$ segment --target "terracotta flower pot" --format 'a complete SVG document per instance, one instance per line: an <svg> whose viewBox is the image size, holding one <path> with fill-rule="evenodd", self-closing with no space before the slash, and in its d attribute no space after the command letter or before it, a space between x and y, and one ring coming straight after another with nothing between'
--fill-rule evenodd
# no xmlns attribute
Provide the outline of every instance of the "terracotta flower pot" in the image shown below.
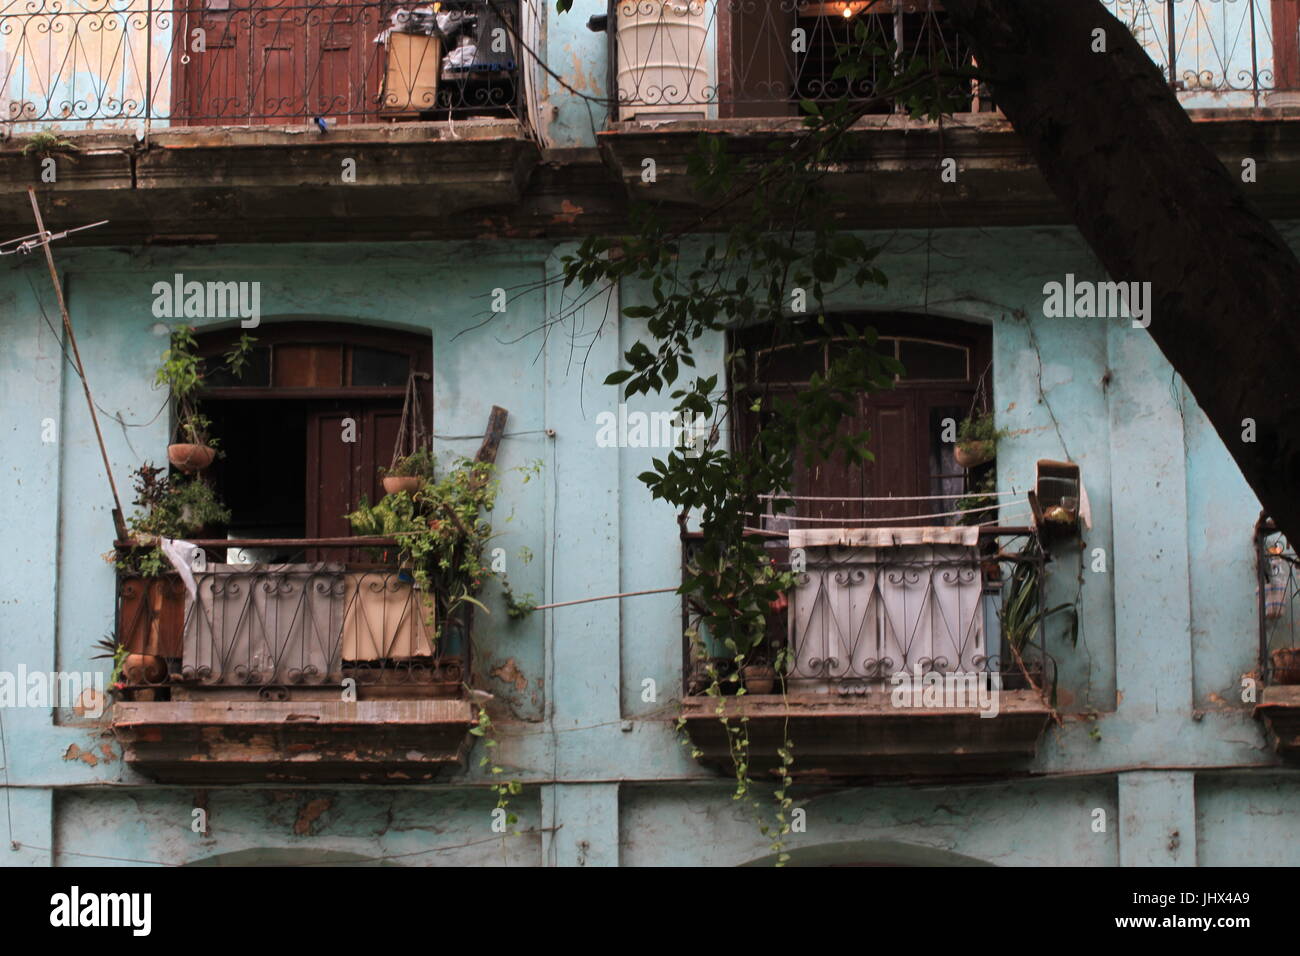
<svg viewBox="0 0 1300 956"><path fill-rule="evenodd" d="M954 453L957 464L963 468L973 468L992 460L995 456L995 444L991 441L967 441L957 443Z"/></svg>
<svg viewBox="0 0 1300 956"><path fill-rule="evenodd" d="M1283 648L1275 650L1271 653L1272 669L1272 684L1293 685L1300 684L1300 648Z"/></svg>
<svg viewBox="0 0 1300 956"><path fill-rule="evenodd" d="M402 492L412 494L419 489L422 479L417 476L398 477L391 476L382 478L382 485L386 494L396 494Z"/></svg>
<svg viewBox="0 0 1300 956"><path fill-rule="evenodd" d="M160 656L132 653L125 656L122 669L123 678L128 685L133 684L160 683L166 674L165 660Z"/></svg>
<svg viewBox="0 0 1300 956"><path fill-rule="evenodd" d="M763 664L752 664L744 666L741 670L741 676L747 693L754 694L769 694L773 692L776 682L776 671L772 666Z"/></svg>
<svg viewBox="0 0 1300 956"><path fill-rule="evenodd" d="M210 466L216 454L214 449L206 445L183 443L168 445L168 457L171 464L186 474L193 474L201 471Z"/></svg>

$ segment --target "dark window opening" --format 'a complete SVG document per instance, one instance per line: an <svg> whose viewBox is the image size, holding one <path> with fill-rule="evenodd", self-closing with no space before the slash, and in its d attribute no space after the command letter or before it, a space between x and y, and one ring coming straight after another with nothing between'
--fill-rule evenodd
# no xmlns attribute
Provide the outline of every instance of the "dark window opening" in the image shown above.
<svg viewBox="0 0 1300 956"><path fill-rule="evenodd" d="M383 495L379 468L389 466L397 443L408 377L414 374L419 384L426 431L432 429L431 347L427 336L318 323L266 325L250 333L258 340L247 370L237 378L221 370L218 359L239 339L239 329L197 335L201 353L210 358L213 371L205 377L201 403L224 454L211 468L208 476L232 514L229 528L213 531L237 539L308 539L352 536L346 514L356 508L363 496L373 502ZM239 563L362 559L358 550L287 545L251 548L236 557Z"/></svg>
<svg viewBox="0 0 1300 956"><path fill-rule="evenodd" d="M941 72L970 69L974 63L971 48L957 33L940 2L900 2L896 0L850 0L846 2L752 3L730 0L719 4L719 72L720 116L750 117L798 115L800 100L820 102L853 101L867 114L886 114L904 109L903 103L880 98L884 86L895 72L920 59ZM994 107L968 76L939 80L946 108L954 112L987 111ZM842 62L852 61L858 69L848 77L840 67Z"/></svg>

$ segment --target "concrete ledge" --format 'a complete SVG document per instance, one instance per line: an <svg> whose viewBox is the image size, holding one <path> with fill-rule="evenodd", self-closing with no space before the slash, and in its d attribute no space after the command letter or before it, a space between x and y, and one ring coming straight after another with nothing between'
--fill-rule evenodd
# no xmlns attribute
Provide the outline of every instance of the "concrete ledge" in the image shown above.
<svg viewBox="0 0 1300 956"><path fill-rule="evenodd" d="M1049 722L1051 711L1035 691L1023 690L1000 692L997 716L983 718L977 708L904 708L892 706L887 691L851 701L833 695L713 697L685 697L681 714L704 763L731 772L728 737L717 712L718 700L724 701L728 718L747 717L754 774L765 774L780 766L776 750L787 738L795 743L793 773L798 778L947 777L1012 772L1035 756L1037 742Z"/></svg>
<svg viewBox="0 0 1300 956"><path fill-rule="evenodd" d="M1070 220L1017 133L999 113L961 115L940 125L898 116L867 117L844 136L844 153L828 168L826 182L833 213L843 225L869 224L876 228L1053 225L1067 224ZM803 125L795 118L697 121L658 124L624 123L597 136L630 199L652 200L659 206L674 206L680 216L712 207L718 197L697 194L686 167L702 132L723 135L733 156L743 160L773 156L774 144L800 136ZM1234 176L1240 173L1242 157L1252 157L1269 172L1247 188L1247 195L1259 211L1271 220L1300 217L1300 115L1292 109L1190 111L1201 137ZM958 164L957 182L943 183L939 172L944 157L954 157ZM655 159L656 182L642 181L643 160Z"/></svg>
<svg viewBox="0 0 1300 956"><path fill-rule="evenodd" d="M180 701L153 703L120 702L113 706L112 725L130 767L162 783L232 783L266 781L301 781L395 783L429 780L447 765L460 765L468 748L468 733L475 719L472 705L466 700L429 699L390 701Z"/></svg>

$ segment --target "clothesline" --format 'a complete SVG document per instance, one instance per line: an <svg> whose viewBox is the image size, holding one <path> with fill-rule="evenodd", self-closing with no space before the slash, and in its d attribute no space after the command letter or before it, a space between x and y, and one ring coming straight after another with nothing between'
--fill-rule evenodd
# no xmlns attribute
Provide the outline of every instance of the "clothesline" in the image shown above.
<svg viewBox="0 0 1300 956"><path fill-rule="evenodd" d="M799 520L833 521L838 525L849 527L848 522L879 521L911 521L932 516L920 515L918 516L900 516L884 519L868 519L854 518L832 519L794 519ZM995 525L1001 522L1012 522L1026 518L1031 517L1031 512L1027 509L1000 516L1001 517L977 523L977 526L990 525ZM748 532L780 537L784 537L785 533L775 528L760 528L745 526L744 530ZM968 512L955 512L952 514L964 514ZM972 509L977 511L987 509Z"/></svg>
<svg viewBox="0 0 1300 956"><path fill-rule="evenodd" d="M945 500L958 499L964 497L996 497L1015 496L1023 493L1014 491L978 491L943 495L911 496L846 497L840 496L806 496L783 494L760 494L758 498L781 500L835 502L888 502Z"/></svg>
<svg viewBox="0 0 1300 956"><path fill-rule="evenodd" d="M786 515L762 515L774 522L807 522L841 524L847 521L857 522L882 523L959 516L971 513L990 510L997 505L979 507L938 513L914 515L900 515L885 517L863 517L823 518L808 516Z"/></svg>

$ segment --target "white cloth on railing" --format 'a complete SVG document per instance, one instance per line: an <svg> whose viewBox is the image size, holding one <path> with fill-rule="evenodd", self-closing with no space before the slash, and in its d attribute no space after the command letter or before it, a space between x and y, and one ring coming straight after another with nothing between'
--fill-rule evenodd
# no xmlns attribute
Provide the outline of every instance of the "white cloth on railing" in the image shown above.
<svg viewBox="0 0 1300 956"><path fill-rule="evenodd" d="M193 571L195 555L200 551L199 547L189 542L182 540L159 537L159 545L164 555L180 575L191 601L196 597L196 585Z"/></svg>
<svg viewBox="0 0 1300 956"><path fill-rule="evenodd" d="M791 528L788 534L790 548L825 547L870 547L879 548L924 545L956 545L973 547L979 544L979 526L933 526L927 527L862 528L858 527L832 528Z"/></svg>

